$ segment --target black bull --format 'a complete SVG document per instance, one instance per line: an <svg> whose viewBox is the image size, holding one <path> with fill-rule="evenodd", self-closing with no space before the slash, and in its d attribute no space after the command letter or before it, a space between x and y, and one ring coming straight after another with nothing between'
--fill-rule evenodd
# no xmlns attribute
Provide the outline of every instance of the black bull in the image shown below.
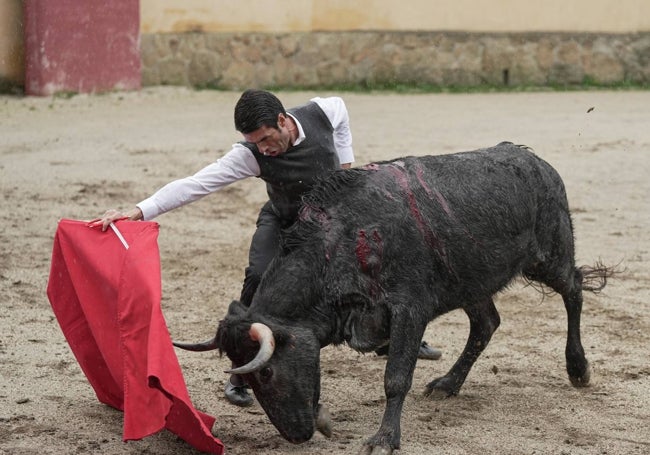
<svg viewBox="0 0 650 455"><path fill-rule="evenodd" d="M544 284L562 296L568 317L566 367L570 381L576 387L588 385L590 370L581 344L580 323L583 289L595 291L604 286L610 269L575 267L573 230L563 181L552 167L524 147L503 143L488 149L440 156L408 157L334 173L305 197L299 221L283 235L284 248L265 274L250 307L233 302L214 339L197 345L176 344L189 350L221 349L239 368L232 371L242 374L274 425L287 440L298 443L310 439L320 423L320 349L327 345L345 343L362 353L390 345L385 374L386 409L379 430L362 446L363 453L389 453L400 446L400 418L404 399L411 386L419 346L428 321L460 307L470 319L470 334L463 352L447 374L428 383L426 395L456 396L476 360L501 322L492 298L518 276Z"/></svg>

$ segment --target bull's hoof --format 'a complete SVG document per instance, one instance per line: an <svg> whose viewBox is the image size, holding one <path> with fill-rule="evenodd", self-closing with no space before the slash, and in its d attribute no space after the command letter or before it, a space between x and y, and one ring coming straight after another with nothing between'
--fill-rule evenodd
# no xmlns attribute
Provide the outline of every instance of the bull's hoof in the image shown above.
<svg viewBox="0 0 650 455"><path fill-rule="evenodd" d="M432 400L436 401L440 401L450 397L454 395L448 391L441 389L436 389L436 388L429 390L429 388L425 388L425 390L424 395Z"/></svg>
<svg viewBox="0 0 650 455"><path fill-rule="evenodd" d="M377 434L365 441L359 452L359 455L392 455L394 450L398 450L400 447L400 436L399 423L397 429L388 429L380 430Z"/></svg>
<svg viewBox="0 0 650 455"><path fill-rule="evenodd" d="M452 380L446 377L441 377L429 383L425 388L424 394L425 396L435 400L441 400L453 396L457 395L458 391L458 387L456 387Z"/></svg>
<svg viewBox="0 0 650 455"><path fill-rule="evenodd" d="M359 455L389 455L393 454L393 450L389 447L377 446L364 445L360 451L359 450Z"/></svg>
<svg viewBox="0 0 650 455"><path fill-rule="evenodd" d="M587 363L585 370L583 374L579 376L573 376L569 375L569 378L572 385L577 388L580 387L585 387L589 386L591 374L590 369L591 371L590 365Z"/></svg>

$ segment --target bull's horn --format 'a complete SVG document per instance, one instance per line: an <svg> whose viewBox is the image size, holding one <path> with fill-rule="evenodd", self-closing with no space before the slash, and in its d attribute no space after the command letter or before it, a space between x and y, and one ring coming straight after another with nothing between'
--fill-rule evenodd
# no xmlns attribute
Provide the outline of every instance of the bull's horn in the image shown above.
<svg viewBox="0 0 650 455"><path fill-rule="evenodd" d="M186 350L198 352L213 350L217 349L218 347L216 336L212 339L204 342L198 343L186 343L172 342L173 345L179 348Z"/></svg>
<svg viewBox="0 0 650 455"><path fill-rule="evenodd" d="M254 372L262 368L262 367L271 357L275 348L275 342L273 334L270 328L266 325L262 323L253 323L249 331L249 335L252 340L260 342L260 348L255 358L245 365L232 369L224 371L230 374L245 374Z"/></svg>

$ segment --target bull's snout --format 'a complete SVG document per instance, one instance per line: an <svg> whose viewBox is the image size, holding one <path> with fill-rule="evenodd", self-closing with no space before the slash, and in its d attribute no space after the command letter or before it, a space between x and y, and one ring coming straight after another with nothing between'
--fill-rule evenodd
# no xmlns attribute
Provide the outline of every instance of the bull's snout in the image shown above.
<svg viewBox="0 0 650 455"><path fill-rule="evenodd" d="M288 441L294 444L300 444L310 440L315 432L313 422L311 422L311 425L302 425L294 427L287 431L280 431L283 437Z"/></svg>
<svg viewBox="0 0 650 455"><path fill-rule="evenodd" d="M320 433L329 438L332 434L332 422L330 413L325 406L319 405L317 415L315 419L301 420L299 424L290 425L287 429L276 426L284 438L290 442L296 444L304 443L313 437L315 430L318 430Z"/></svg>

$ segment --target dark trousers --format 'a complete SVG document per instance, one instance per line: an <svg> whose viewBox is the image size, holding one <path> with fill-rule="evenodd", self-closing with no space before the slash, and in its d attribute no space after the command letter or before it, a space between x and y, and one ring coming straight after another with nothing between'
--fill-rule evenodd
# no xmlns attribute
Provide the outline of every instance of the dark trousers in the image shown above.
<svg viewBox="0 0 650 455"><path fill-rule="evenodd" d="M249 264L245 271L245 277L240 299L245 306L250 306L254 295L263 274L274 257L279 253L280 247L280 230L287 225L287 222L279 217L275 212L270 201L261 208L256 224L257 228L252 238L249 253Z"/></svg>
<svg viewBox="0 0 650 455"><path fill-rule="evenodd" d="M288 224L284 221L276 214L270 201L268 201L261 209L256 224L256 230L252 238L249 250L249 264L245 271L245 276L241 294L240 301L246 306L250 306L251 302L263 275L269 264L278 253L280 249L280 232L283 226ZM242 377L237 375L230 376L230 383L235 386L240 387L245 385Z"/></svg>

